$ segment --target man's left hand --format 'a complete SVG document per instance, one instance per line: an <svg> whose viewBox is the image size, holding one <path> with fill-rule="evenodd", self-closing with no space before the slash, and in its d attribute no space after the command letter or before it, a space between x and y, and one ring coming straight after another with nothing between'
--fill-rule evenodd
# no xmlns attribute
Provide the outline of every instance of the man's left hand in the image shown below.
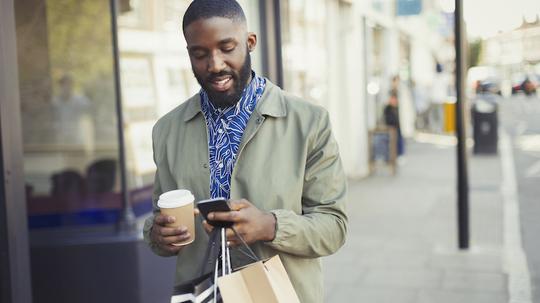
<svg viewBox="0 0 540 303"><path fill-rule="evenodd" d="M233 227L248 245L258 241L272 241L275 236L276 220L273 214L266 212L260 210L247 200L245 198L240 200L229 200L231 211L227 212L213 212L208 214L208 219L211 220L233 222ZM229 227L226 231L228 240L231 246L236 246L242 243L241 242ZM204 226L207 231L210 231L214 228L205 221L203 222Z"/></svg>

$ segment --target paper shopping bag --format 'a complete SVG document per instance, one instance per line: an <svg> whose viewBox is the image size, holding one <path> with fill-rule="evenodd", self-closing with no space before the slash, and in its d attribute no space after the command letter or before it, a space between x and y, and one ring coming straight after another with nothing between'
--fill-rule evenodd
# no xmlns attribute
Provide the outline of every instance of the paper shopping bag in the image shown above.
<svg viewBox="0 0 540 303"><path fill-rule="evenodd" d="M297 295L282 263L278 255L267 260L255 262L231 274L223 276L218 278L218 285L224 303L300 303Z"/></svg>

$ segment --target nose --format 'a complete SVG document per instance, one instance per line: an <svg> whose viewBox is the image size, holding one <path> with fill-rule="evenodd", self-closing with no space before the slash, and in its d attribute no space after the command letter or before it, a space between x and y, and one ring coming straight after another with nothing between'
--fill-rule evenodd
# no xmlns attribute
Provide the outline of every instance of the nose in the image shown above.
<svg viewBox="0 0 540 303"><path fill-rule="evenodd" d="M221 72L224 68L225 64L223 59L220 54L214 53L209 57L208 62L208 72L213 73L217 73Z"/></svg>

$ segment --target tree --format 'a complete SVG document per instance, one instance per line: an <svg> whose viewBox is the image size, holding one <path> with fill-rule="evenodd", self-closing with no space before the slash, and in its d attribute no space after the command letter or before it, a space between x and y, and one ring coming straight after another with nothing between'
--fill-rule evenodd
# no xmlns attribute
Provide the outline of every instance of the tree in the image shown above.
<svg viewBox="0 0 540 303"><path fill-rule="evenodd" d="M470 42L469 42L467 58L468 67L476 66L480 64L481 62L481 57L483 49L483 41L480 39L476 39Z"/></svg>

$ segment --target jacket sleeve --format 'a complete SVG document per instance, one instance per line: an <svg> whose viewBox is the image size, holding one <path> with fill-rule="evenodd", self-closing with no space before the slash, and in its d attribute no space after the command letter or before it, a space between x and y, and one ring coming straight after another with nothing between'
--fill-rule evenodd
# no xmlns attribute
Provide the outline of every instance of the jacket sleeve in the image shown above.
<svg viewBox="0 0 540 303"><path fill-rule="evenodd" d="M167 168L165 167L160 167L160 163L164 161L165 156L160 156L160 153L166 152L163 146L159 147L158 138L158 126L156 125L153 130L152 138L153 144L153 149L154 161L157 167L155 175L154 186L153 185L152 205L153 211L151 216L146 219L144 224L143 231L143 236L144 240L149 246L154 253L161 256L171 256L175 255L159 248L157 244L151 241L150 234L154 219L155 215L160 213L159 209L157 206L157 201L162 192L161 180L168 180L172 183L172 178Z"/></svg>
<svg viewBox="0 0 540 303"><path fill-rule="evenodd" d="M347 182L339 154L337 143L332 135L330 122L327 111L323 111L316 131L309 146L305 170L302 195L302 214L297 214L291 210L281 209L271 211L277 219L277 229L275 239L267 244L277 250L302 257L317 257L329 255L335 252L344 244L347 231L347 217L345 211L345 204L347 189Z"/></svg>

